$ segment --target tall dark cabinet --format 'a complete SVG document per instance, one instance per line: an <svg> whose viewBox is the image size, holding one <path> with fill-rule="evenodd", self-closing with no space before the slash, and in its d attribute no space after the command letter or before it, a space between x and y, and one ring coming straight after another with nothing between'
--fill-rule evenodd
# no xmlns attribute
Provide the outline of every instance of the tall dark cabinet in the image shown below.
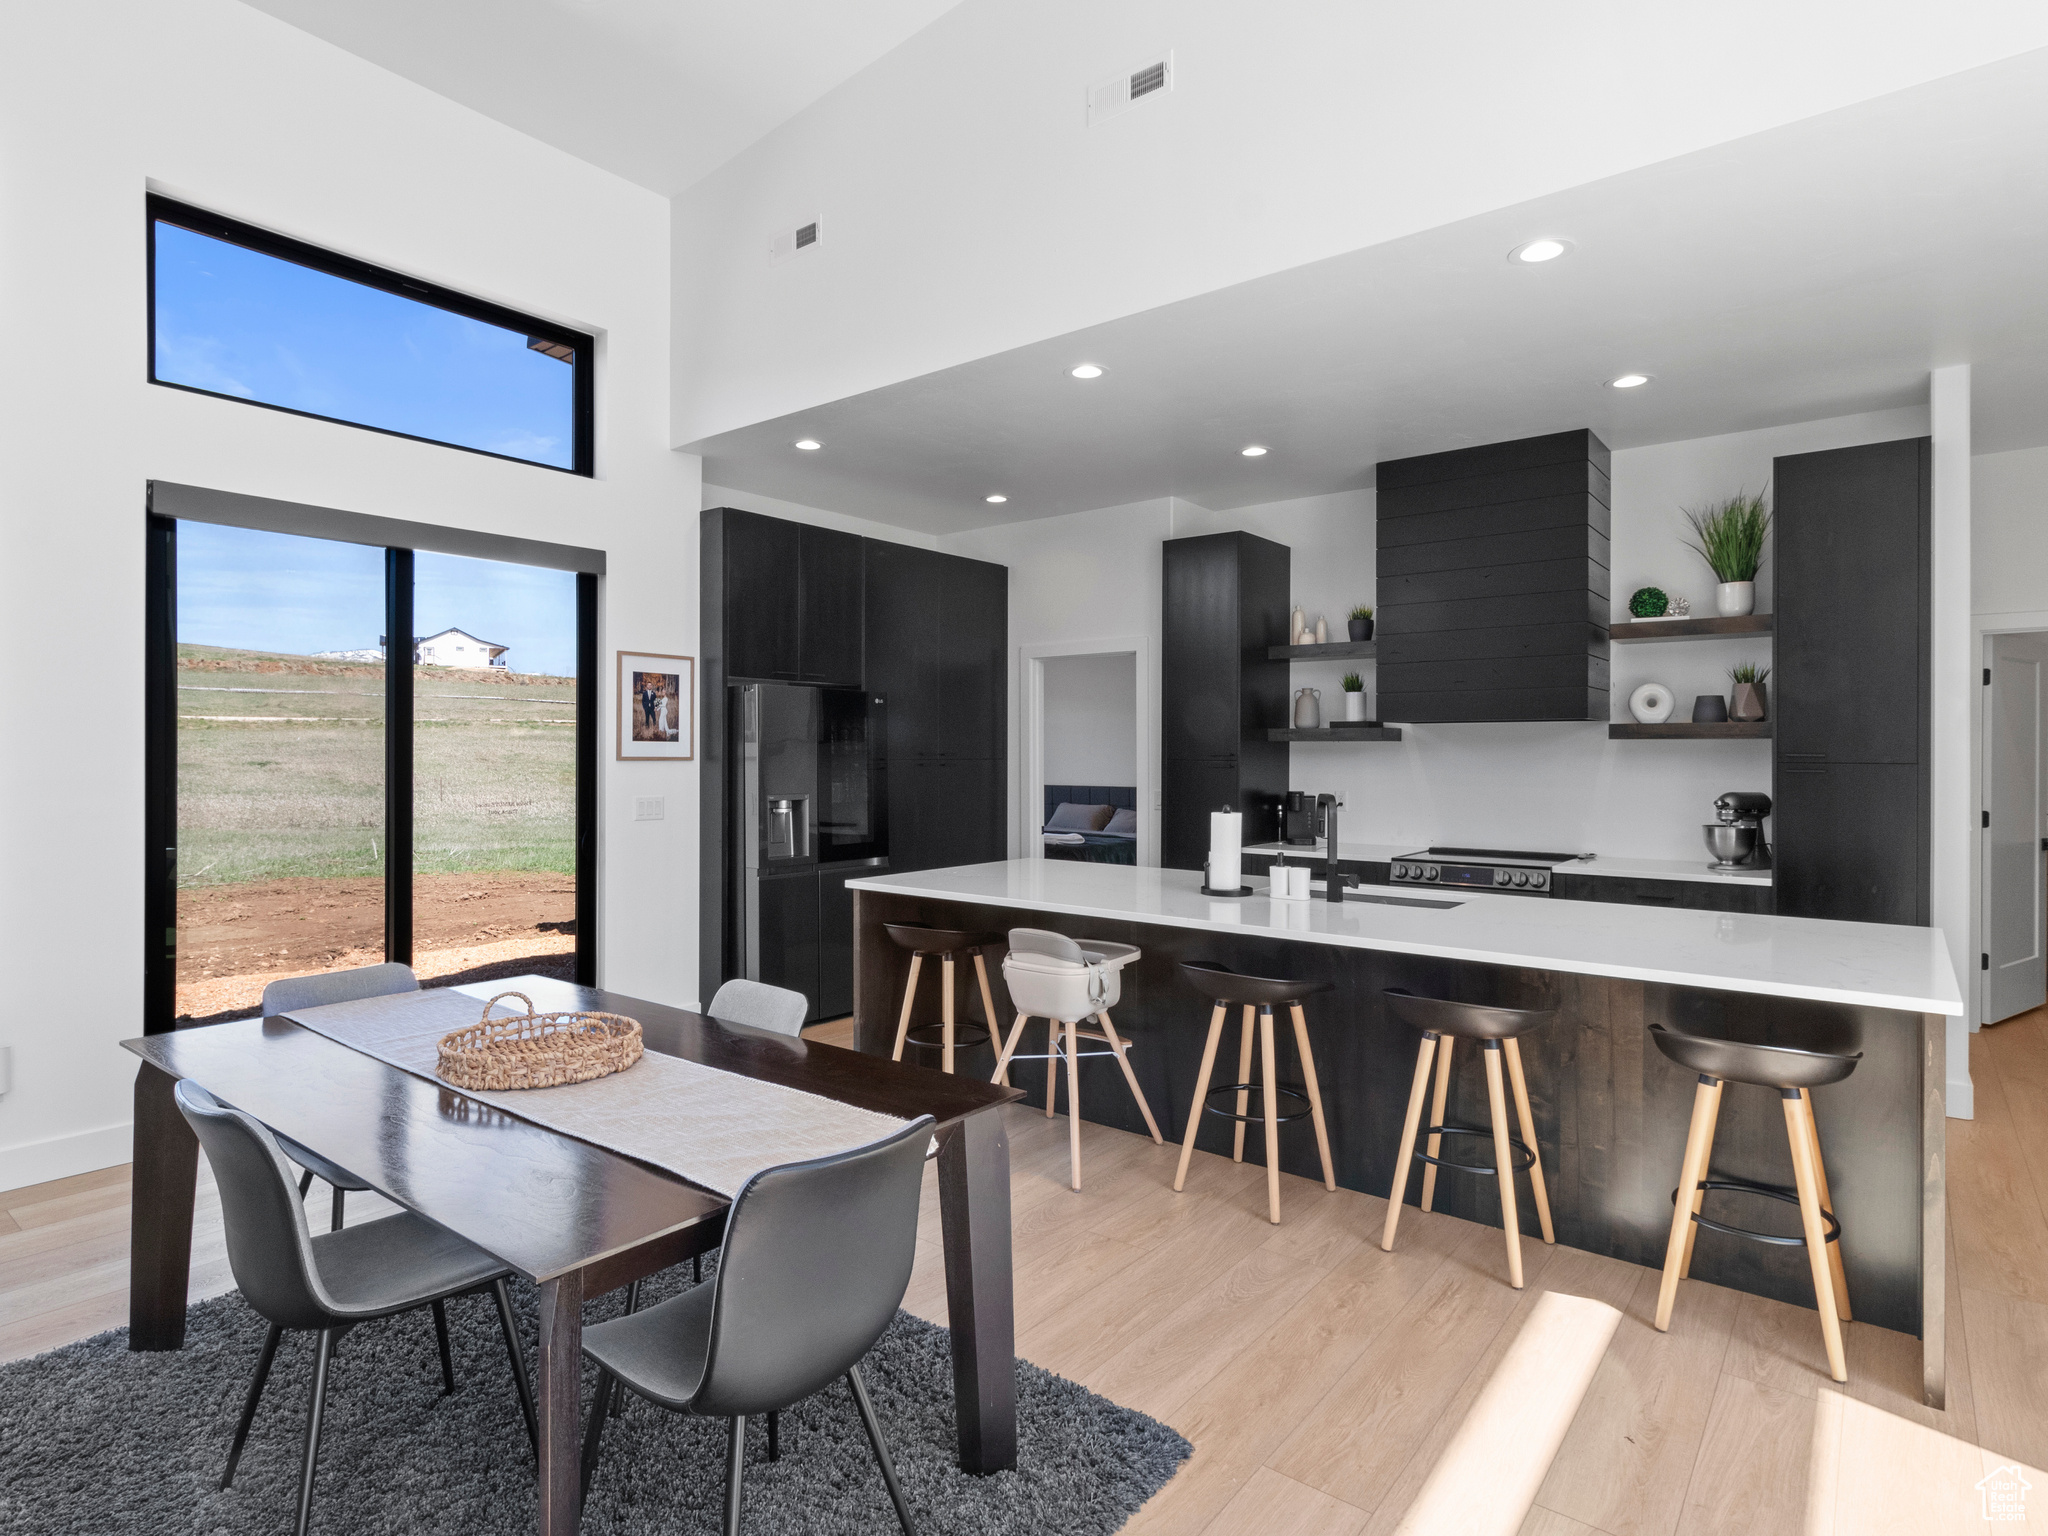
<svg viewBox="0 0 2048 1536"><path fill-rule="evenodd" d="M1210 813L1227 805L1246 814L1245 842L1268 841L1277 834L1277 813L1288 787L1288 746L1268 740L1268 730L1289 723L1289 668L1267 656L1268 647L1288 643L1291 553L1287 547L1240 531L1166 541L1162 547L1162 778L1161 863L1170 868L1201 869L1208 853Z"/></svg>
<svg viewBox="0 0 2048 1536"><path fill-rule="evenodd" d="M700 984L705 1002L739 969L731 940L729 685L738 682L861 686L887 700L888 871L911 870L1001 859L1007 853L1007 568L724 507L702 513L700 612ZM840 1017L852 1009L853 902L846 881L879 869L825 866L806 874L764 885L762 979L815 988L814 1017Z"/></svg>
<svg viewBox="0 0 2048 1536"><path fill-rule="evenodd" d="M1930 922L1931 439L1921 438L1777 458L1774 465L1775 653L1773 661L1775 909L1782 915L1914 925Z"/></svg>
<svg viewBox="0 0 2048 1536"><path fill-rule="evenodd" d="M1571 720L1606 721L1609 711L1609 449L1593 432L1584 429L1379 463L1376 470L1378 710L1385 719L1419 723Z"/></svg>

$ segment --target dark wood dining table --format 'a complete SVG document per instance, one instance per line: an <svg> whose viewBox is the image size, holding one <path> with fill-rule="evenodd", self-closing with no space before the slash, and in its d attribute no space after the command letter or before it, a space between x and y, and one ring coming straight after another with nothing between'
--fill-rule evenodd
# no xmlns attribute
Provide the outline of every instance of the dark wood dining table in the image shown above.
<svg viewBox="0 0 2048 1536"><path fill-rule="evenodd" d="M123 1042L143 1061L135 1087L130 1349L177 1350L184 1341L198 1147L172 1096L173 1082L184 1077L357 1175L380 1194L479 1245L538 1286L539 1531L550 1536L577 1530L582 1303L719 1246L729 1199L680 1176L529 1122L355 1050L280 1016L203 1026ZM978 1474L1016 1465L1014 1341L1008 1148L1000 1107L1019 1091L828 1045L739 1026L617 993L531 976L455 989L480 999L515 986L540 1008L602 1010L638 1019L648 1049L906 1120L929 1113L935 1122L960 1466Z"/></svg>

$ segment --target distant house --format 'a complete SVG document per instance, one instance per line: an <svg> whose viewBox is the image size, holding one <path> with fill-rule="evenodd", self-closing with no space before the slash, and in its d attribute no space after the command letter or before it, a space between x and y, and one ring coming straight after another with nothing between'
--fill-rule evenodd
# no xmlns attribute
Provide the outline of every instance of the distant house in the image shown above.
<svg viewBox="0 0 2048 1536"><path fill-rule="evenodd" d="M462 668L505 667L504 657L509 647L482 640L457 628L451 628L415 641L415 661L419 664Z"/></svg>

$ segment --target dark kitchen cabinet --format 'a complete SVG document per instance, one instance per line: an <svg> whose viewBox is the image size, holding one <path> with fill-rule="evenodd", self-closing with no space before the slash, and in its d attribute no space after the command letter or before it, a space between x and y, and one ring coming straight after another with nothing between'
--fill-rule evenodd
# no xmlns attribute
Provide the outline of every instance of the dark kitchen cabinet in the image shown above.
<svg viewBox="0 0 2048 1536"><path fill-rule="evenodd" d="M938 583L938 753L945 757L988 761L1004 756L1007 733L1007 567L939 555L943 562Z"/></svg>
<svg viewBox="0 0 2048 1536"><path fill-rule="evenodd" d="M1229 806L1244 813L1247 844L1276 836L1278 808L1288 788L1288 745L1269 741L1266 732L1289 721L1289 670L1286 662L1270 659L1267 648L1288 642L1291 553L1287 547L1246 533L1236 532L1164 541L1162 548L1162 749L1161 862L1166 868L1201 869L1207 856L1210 812Z"/></svg>
<svg viewBox="0 0 2048 1536"><path fill-rule="evenodd" d="M800 591L801 525L728 509L716 514L723 519L724 553L723 651L729 676L793 681L799 678L801 609Z"/></svg>
<svg viewBox="0 0 2048 1536"><path fill-rule="evenodd" d="M1739 884L1729 881L1699 881L1552 873L1552 894L1558 899L1716 911L1769 914L1773 909L1773 891L1770 885Z"/></svg>
<svg viewBox="0 0 2048 1536"><path fill-rule="evenodd" d="M860 687L864 680L864 540L857 535L803 525L799 551L800 599L799 681Z"/></svg>
<svg viewBox="0 0 2048 1536"><path fill-rule="evenodd" d="M855 867L821 868L818 877L818 990L814 1017L821 1019L836 1019L853 1012L852 974L854 938L853 893L845 887L849 879L887 873L887 865L863 864Z"/></svg>
<svg viewBox="0 0 2048 1536"><path fill-rule="evenodd" d="M1772 676L1776 909L1781 915L1925 925L1930 919L1931 442L1924 437L1779 458L1774 465L1775 640Z"/></svg>
<svg viewBox="0 0 2048 1536"><path fill-rule="evenodd" d="M1591 431L1581 430L1382 463L1377 468L1376 514L1378 687L1381 718L1415 723L1608 719L1609 450Z"/></svg>

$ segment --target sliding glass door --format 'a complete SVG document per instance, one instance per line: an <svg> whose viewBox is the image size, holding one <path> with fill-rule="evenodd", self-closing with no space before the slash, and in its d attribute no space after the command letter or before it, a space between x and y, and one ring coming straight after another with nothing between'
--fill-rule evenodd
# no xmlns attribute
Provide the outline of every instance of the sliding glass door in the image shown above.
<svg viewBox="0 0 2048 1536"><path fill-rule="evenodd" d="M590 980L587 877L591 863L595 576L506 562L151 516L149 676L150 920L149 1030L253 1016L267 981L400 959L429 985L489 980L530 972Z"/></svg>

